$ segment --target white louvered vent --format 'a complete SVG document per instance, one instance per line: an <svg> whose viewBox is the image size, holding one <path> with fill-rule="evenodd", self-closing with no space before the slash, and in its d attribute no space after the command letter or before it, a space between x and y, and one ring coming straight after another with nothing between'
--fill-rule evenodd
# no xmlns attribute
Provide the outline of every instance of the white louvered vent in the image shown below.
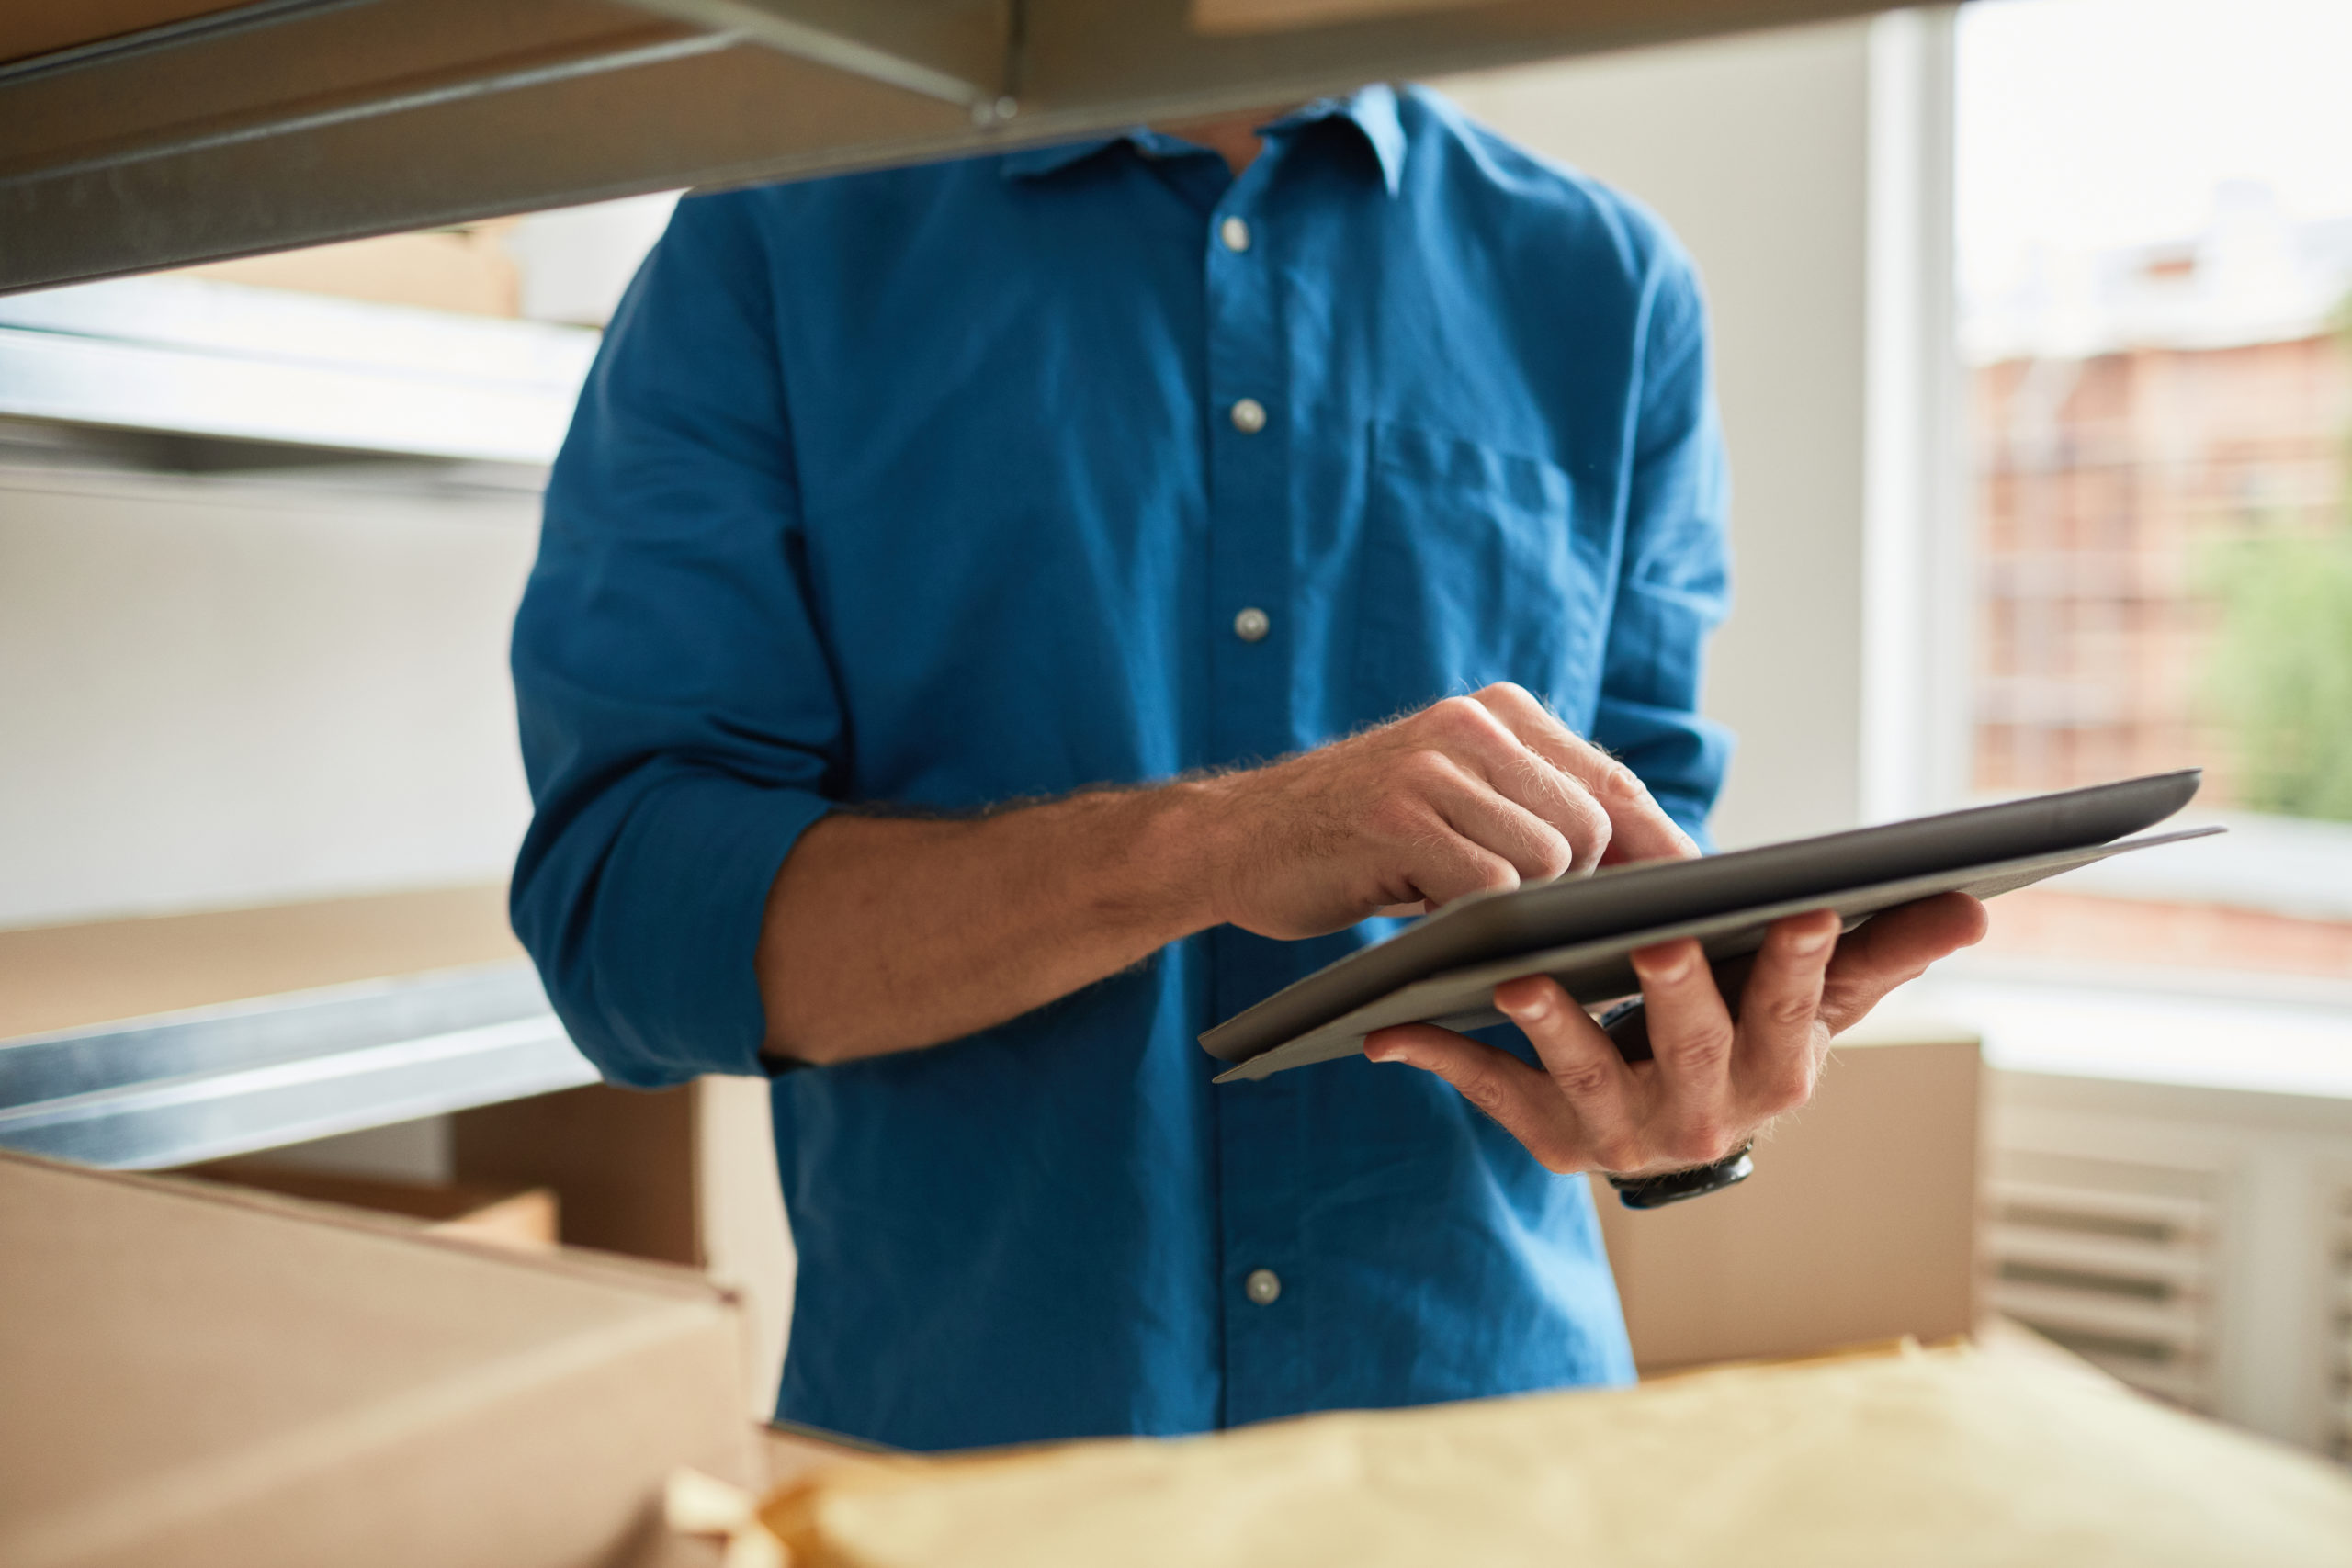
<svg viewBox="0 0 2352 1568"><path fill-rule="evenodd" d="M2337 1459L2352 1463L2352 1183L2338 1190L2332 1216L2334 1225L2330 1253L2328 1321L2333 1353L2330 1449Z"/></svg>
<svg viewBox="0 0 2352 1568"><path fill-rule="evenodd" d="M2220 1204L2209 1172L2005 1149L1996 1156L1988 1191L1985 1237L1986 1298L1993 1309L2030 1327L2145 1392L2197 1411L2214 1409L2215 1288Z"/></svg>

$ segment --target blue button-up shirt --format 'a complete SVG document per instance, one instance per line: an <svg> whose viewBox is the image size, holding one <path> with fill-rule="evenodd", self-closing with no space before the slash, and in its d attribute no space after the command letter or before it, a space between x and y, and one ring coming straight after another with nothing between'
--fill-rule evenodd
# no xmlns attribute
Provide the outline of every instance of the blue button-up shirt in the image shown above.
<svg viewBox="0 0 2352 1568"><path fill-rule="evenodd" d="M1695 710L1702 642L1724 606L1723 476L1691 268L1653 217L1593 182L1514 149L1430 94L1377 88L1288 117L1238 179L1217 156L1151 131L1035 152L687 198L619 309L555 470L513 654L536 816L514 879L514 918L573 1038L614 1081L646 1086L762 1068L754 945L770 882L799 832L842 802L949 811L1277 757L1489 681L1516 680L1633 764L1687 829L1701 829L1727 748ZM1214 930L1031 1014L951 1044L775 1077L775 1137L800 1269L780 1415L917 1449L1092 1434L1185 1432L1334 1406L1391 1405L1629 1378L1630 1355L1584 1179L1555 1177L1433 1077L1356 1059L1217 1089L1198 1032L1387 929L1381 921L1309 942Z"/></svg>

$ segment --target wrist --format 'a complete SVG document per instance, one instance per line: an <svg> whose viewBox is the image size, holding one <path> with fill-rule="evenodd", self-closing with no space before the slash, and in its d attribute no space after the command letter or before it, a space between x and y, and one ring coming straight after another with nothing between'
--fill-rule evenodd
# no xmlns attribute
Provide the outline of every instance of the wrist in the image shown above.
<svg viewBox="0 0 2352 1568"><path fill-rule="evenodd" d="M1159 942L1172 942L1219 923L1216 850L1211 842L1217 818L1198 781L1182 781L1145 790L1121 790L1099 798L1109 807L1089 860L1099 868L1099 915L1107 920L1144 931Z"/></svg>
<svg viewBox="0 0 2352 1568"><path fill-rule="evenodd" d="M1136 880L1155 907L1180 926L1170 940L1214 927L1227 920L1228 842L1232 835L1230 792L1224 778L1183 779L1136 796L1143 811L1129 842L1136 858Z"/></svg>

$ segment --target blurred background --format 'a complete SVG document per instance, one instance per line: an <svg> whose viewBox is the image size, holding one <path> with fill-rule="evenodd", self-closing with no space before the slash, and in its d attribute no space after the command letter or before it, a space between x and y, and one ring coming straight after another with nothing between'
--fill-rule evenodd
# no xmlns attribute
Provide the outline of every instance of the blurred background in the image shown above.
<svg viewBox="0 0 2352 1568"><path fill-rule="evenodd" d="M1967 1094L1970 1308L2002 1312L2161 1396L2338 1455L2352 1454L2352 160L2344 156L2352 12L2335 0L1986 0L1436 82L1480 118L1648 202L1684 236L1709 288L1736 497L1739 604L1716 649L1708 705L1743 738L1718 826L1727 847L2177 766L2207 770L2196 814L2233 831L2003 898L1990 940L1891 1004L1879 1035L1979 1042L1987 1073ZM217 1116L175 1141L126 1100L117 1145L53 1107L0 1104L0 1142L151 1167L266 1151L308 1168L417 1182L526 1179L563 1188L566 1238L695 1262L752 1283L771 1350L780 1351L789 1282L757 1084L710 1084L653 1115L596 1100L503 931L503 878L528 816L503 658L509 621L534 550L537 491L603 326L674 198L649 197L0 299L0 1039L56 1043L282 1015L386 1049L442 1043L346 1075L301 1103L222 1089ZM674 1175L658 1192L577 1158L588 1123ZM385 995L441 1021L381 1023Z"/></svg>

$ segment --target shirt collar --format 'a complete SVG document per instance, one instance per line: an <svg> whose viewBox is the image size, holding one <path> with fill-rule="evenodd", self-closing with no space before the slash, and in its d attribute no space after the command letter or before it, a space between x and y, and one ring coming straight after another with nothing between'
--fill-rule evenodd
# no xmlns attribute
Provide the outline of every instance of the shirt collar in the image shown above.
<svg viewBox="0 0 2352 1568"><path fill-rule="evenodd" d="M1400 187L1408 144L1393 87L1376 83L1346 96L1316 100L1265 125L1265 132L1279 133L1329 118L1343 118L1359 130L1379 163L1385 187L1393 197ZM1000 161L1004 178L1027 180L1044 177L1073 165L1121 142L1131 143L1148 154L1161 155L1192 149L1193 144L1140 126L1116 134L1012 152Z"/></svg>

